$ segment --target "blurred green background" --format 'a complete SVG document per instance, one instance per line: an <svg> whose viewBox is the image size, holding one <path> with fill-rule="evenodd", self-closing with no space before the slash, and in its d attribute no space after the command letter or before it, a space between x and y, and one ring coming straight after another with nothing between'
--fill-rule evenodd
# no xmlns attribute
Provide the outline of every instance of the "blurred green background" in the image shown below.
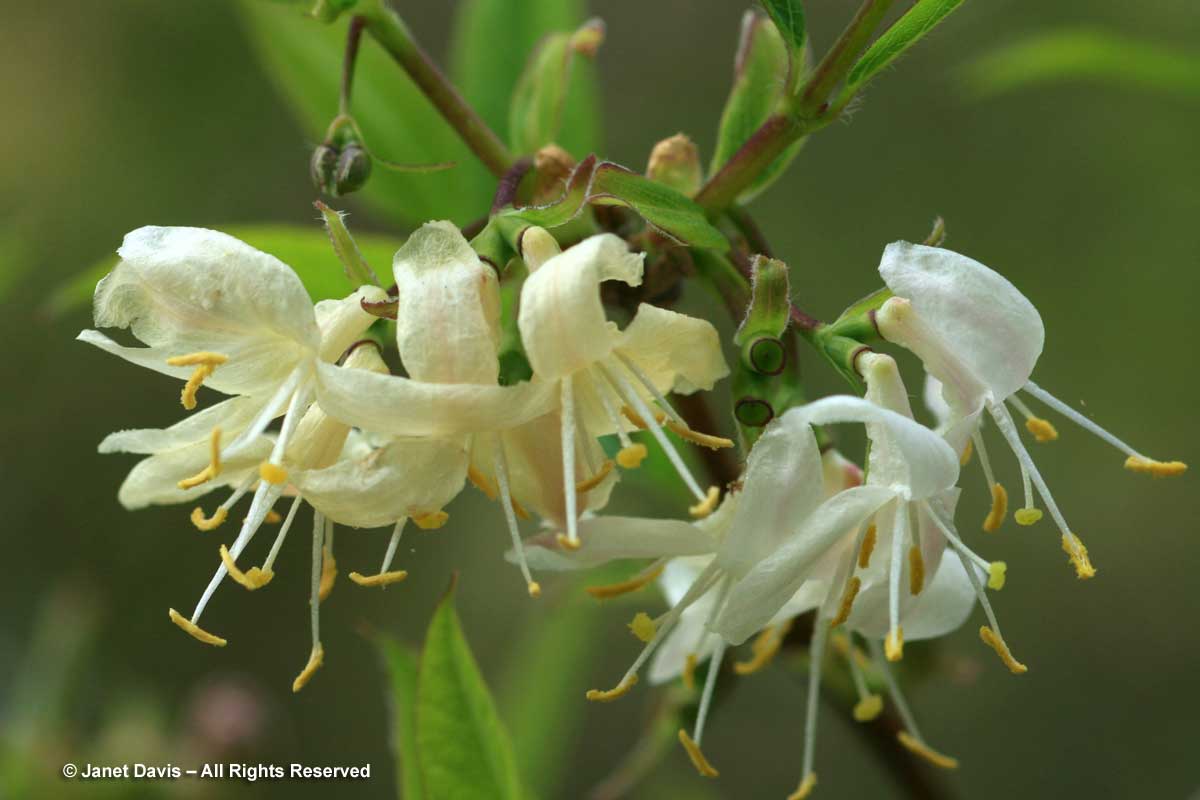
<svg viewBox="0 0 1200 800"><path fill-rule="evenodd" d="M0 723L34 754L2 766L37 776L36 796L154 796L165 787L67 783L56 777L63 761L155 761L187 766L210 754L256 763L373 764L373 780L360 782L179 783L171 796L394 798L386 677L363 629L384 630L416 644L453 569L460 569L459 606L468 636L508 719L549 714L559 752L534 765L555 797L583 797L633 744L653 694L642 690L618 704L585 707L584 689L612 684L636 651L623 625L635 604L581 613L552 651L533 655L519 644L552 619L579 587L563 582L535 605L501 556L506 540L497 510L466 491L442 531L410 534L400 555L410 580L381 594L341 583L323 610L327 665L303 694L292 696L289 683L308 655L307 548L294 539L282 554L269 592L222 587L206 614L207 625L231 640L224 651L201 647L166 622L166 607L190 607L216 564L217 538L195 532L181 507L125 513L114 494L133 457L97 456L95 446L110 429L165 425L179 417L177 385L97 353L72 340L90 322L85 308L57 317L46 312L47 295L143 224L211 226L271 221L316 226L306 162L313 143L257 63L233 3L7 3L0 35L0 276L3 391L0 395L0 532L8 565L0 589ZM872 89L851 121L816 135L786 177L751 207L778 254L792 265L794 294L803 306L826 319L878 284L874 269L884 243L923 237L935 213L947 217L950 245L1004 272L1039 306L1049 333L1035 380L1152 455L1195 461L1198 427L1191 307L1200 294L1200 99L1076 79L983 98L964 88L965 67L982 52L1044 30L1082 25L1197 52L1200 6L1175 1L970 2ZM1030 673L1011 677L976 638L977 619L933 649L930 672L908 687L926 738L963 762L945 781L956 797L1187 797L1200 786L1195 746L1200 700L1192 686L1199 658L1195 476L1162 483L1122 471L1120 456L1063 422L1060 441L1034 451L1061 505L1087 543L1100 576L1076 583L1049 525L969 537L984 555L1009 562L1009 583L996 602L1008 639ZM611 1L591 5L609 24L597 65L603 86L604 156L639 169L654 141L684 130L708 159L745 4L710 0ZM676 747L634 797L782 798L798 779L803 705L802 683L777 667L738 685L712 717L704 748L723 775L703 782ZM819 797L892 796L887 777L849 725L826 706L818 748ZM433 54L444 62L451 23L445 4L404 2L401 11ZM337 539L342 572L378 563L387 534L346 532ZM558 688L504 700L533 661L574 660ZM837 34L850 10L844 1L812 0L808 24L819 48ZM984 513L983 478L967 469L959 525L970 533ZM403 238L404 227L350 199L353 229ZM837 377L813 359L809 372L815 391L840 391ZM626 491L613 504L619 512L651 510L646 492ZM999 457L1004 483L1018 486L1015 464ZM400 143L371 141L386 157Z"/></svg>

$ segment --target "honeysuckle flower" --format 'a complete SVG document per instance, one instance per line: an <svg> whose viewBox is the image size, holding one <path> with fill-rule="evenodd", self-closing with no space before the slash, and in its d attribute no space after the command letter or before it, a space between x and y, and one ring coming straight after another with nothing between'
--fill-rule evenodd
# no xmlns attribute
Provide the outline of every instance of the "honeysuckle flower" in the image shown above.
<svg viewBox="0 0 1200 800"><path fill-rule="evenodd" d="M614 432L622 444L615 463L626 469L636 467L647 453L644 445L633 443L628 432L645 426L655 438L697 501L691 512L698 517L712 512L720 495L715 486L704 492L664 433L666 428L686 439L710 447L732 447L731 441L693 432L664 397L667 392L689 393L708 388L728 374L716 330L707 322L643 303L624 331L607 319L600 297L601 282L615 280L634 286L641 284L644 254L631 253L623 240L612 234L595 235L561 253L550 234L535 226L523 232L520 246L530 273L521 290L518 328L536 380L555 387L561 424L562 480L566 506L565 547L579 546L576 488L612 470L612 462L597 463L593 477L581 480L575 468L577 447Z"/></svg>
<svg viewBox="0 0 1200 800"><path fill-rule="evenodd" d="M944 436L965 457L969 441L977 451L992 493L993 505L984 526L989 531L997 529L1007 509L1007 493L995 479L979 431L984 411L990 416L1019 462L1024 488L1024 507L1013 515L1019 524L1030 525L1042 517L1032 497L1035 488L1061 533L1063 549L1069 556L1079 578L1091 578L1095 572L1081 539L1071 530L1022 441L1007 407L1011 405L1027 418L1026 426L1039 442L1052 440L1058 436L1052 424L1034 415L1016 395L1025 392L1124 453L1127 469L1159 476L1179 475L1187 469L1181 461L1162 462L1150 459L1029 380L1043 346L1044 328L1037 310L1007 279L977 261L945 249L899 242L887 246L878 270L894 295L874 314L880 335L918 355L927 370L941 385Z"/></svg>

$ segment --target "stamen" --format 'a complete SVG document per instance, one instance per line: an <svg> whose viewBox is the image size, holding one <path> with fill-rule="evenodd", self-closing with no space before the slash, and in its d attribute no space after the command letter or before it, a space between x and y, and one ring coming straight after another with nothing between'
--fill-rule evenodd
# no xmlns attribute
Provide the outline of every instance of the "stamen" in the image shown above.
<svg viewBox="0 0 1200 800"><path fill-rule="evenodd" d="M403 581L408 575L407 571L403 570L384 572L369 576L365 576L355 571L349 572L349 578L358 585L365 587L369 587L384 586Z"/></svg>
<svg viewBox="0 0 1200 800"><path fill-rule="evenodd" d="M220 451L220 441L221 431L219 427L213 427L210 438L210 463L196 474L190 477L181 480L177 483L177 487L182 490L186 490L202 484L218 476L221 470Z"/></svg>
<svg viewBox="0 0 1200 800"><path fill-rule="evenodd" d="M1022 389L1084 429L1097 436L1129 457L1125 463L1126 468L1140 472L1147 472L1157 477L1176 476L1186 471L1186 465L1179 461L1159 462L1144 456L1090 419L1030 381ZM1151 467L1142 465L1160 465Z"/></svg>
<svg viewBox="0 0 1200 800"><path fill-rule="evenodd" d="M910 587L910 594L914 595L918 595L921 591L924 585L925 572L924 563L920 546L914 545L909 549Z"/></svg>
<svg viewBox="0 0 1200 800"><path fill-rule="evenodd" d="M720 489L716 486L710 486L703 500L695 505L689 506L689 514L694 518L701 519L707 517L715 510L719 503L720 495Z"/></svg>
<svg viewBox="0 0 1200 800"><path fill-rule="evenodd" d="M529 596L533 598L540 597L541 591L540 584L532 579L517 521L518 507L512 497L508 478L507 461L502 438L497 437L494 458L494 468L498 484L499 495L505 518L510 534L514 551L517 555L519 567L526 583Z"/></svg>
<svg viewBox="0 0 1200 800"><path fill-rule="evenodd" d="M227 640L201 629L198 625L189 620L172 608L169 608L169 617L173 623L199 641L214 646L223 647L227 645Z"/></svg>
<svg viewBox="0 0 1200 800"><path fill-rule="evenodd" d="M991 508L983 523L983 531L991 533L997 531L1002 524L1007 514L1008 502L1008 495L1002 484L997 482L991 485L992 501Z"/></svg>
<svg viewBox="0 0 1200 800"><path fill-rule="evenodd" d="M577 547L579 543L578 530L578 518L575 471L575 412L572 377L568 376L560 381L560 408L562 461L565 510L567 525L567 539L571 546Z"/></svg>
<svg viewBox="0 0 1200 800"><path fill-rule="evenodd" d="M631 447L633 443L626 431L622 420L608 395L608 390L616 394L615 390L609 384L606 390L605 384L597 380L589 373L588 378L593 389L593 393L599 400L622 446L622 451ZM636 463L627 468L635 468L638 464ZM601 373L600 378L605 378ZM645 451L644 446L639 446ZM641 457L646 457L644 452Z"/></svg>
<svg viewBox="0 0 1200 800"><path fill-rule="evenodd" d="M815 772L809 772L804 777L796 790L792 793L788 795L787 800L805 800L811 795L815 788L817 783L817 776Z"/></svg>
<svg viewBox="0 0 1200 800"><path fill-rule="evenodd" d="M202 351L166 359L166 363L171 366L195 366L196 368L188 379L181 393L181 403L186 410L193 410L196 405L196 393L206 378L214 372L215 368L228 360L227 356L212 352Z"/></svg>
<svg viewBox="0 0 1200 800"><path fill-rule="evenodd" d="M293 692L297 693L308 683L315 673L323 664L324 652L323 646L318 642L312 649L307 664L298 676L294 679L292 687Z"/></svg>
<svg viewBox="0 0 1200 800"><path fill-rule="evenodd" d="M608 585L586 587L586 591L592 596L601 600L609 599L633 592L642 588L657 579L662 573L665 567L665 559L660 559L628 580Z"/></svg>
<svg viewBox="0 0 1200 800"><path fill-rule="evenodd" d="M625 677L617 686L610 690L588 690L585 695L587 700L597 702L611 702L627 694L638 682L638 678L636 674L632 674Z"/></svg>
<svg viewBox="0 0 1200 800"><path fill-rule="evenodd" d="M1057 440L1058 433L1055 427L1047 420L1036 416L1015 394L1006 399L1026 420L1026 429L1034 436L1036 441L1040 443L1045 443Z"/></svg>
<svg viewBox="0 0 1200 800"><path fill-rule="evenodd" d="M586 492L600 485L613 469L615 463L607 458L602 464L598 472L592 477L580 482L576 483L576 492Z"/></svg>
<svg viewBox="0 0 1200 800"><path fill-rule="evenodd" d="M647 430L649 426L645 419L627 405L621 407L621 412L633 425L642 430ZM653 415L655 421L661 425L666 421L667 415L662 412L658 412Z"/></svg>
<svg viewBox="0 0 1200 800"><path fill-rule="evenodd" d="M991 563L988 570L989 577L987 585L990 589L998 591L1002 589L1005 584L1007 567L1006 562L998 561Z"/></svg>
<svg viewBox="0 0 1200 800"><path fill-rule="evenodd" d="M211 517L205 516L202 508L198 506L193 509L190 518L194 526L200 530L205 532L213 530L220 526L226 520L228 511L224 506L219 506Z"/></svg>
<svg viewBox="0 0 1200 800"><path fill-rule="evenodd" d="M283 520L283 516L272 509L268 511L263 521L268 524L277 524Z"/></svg>
<svg viewBox="0 0 1200 800"><path fill-rule="evenodd" d="M802 773L805 777L793 796L806 797L811 791L816 781L814 769L818 714L820 681L824 659L825 644L830 630L829 626L817 624L811 639L808 681L805 714L804 741L802 761ZM827 595L822 606L828 606L831 597Z"/></svg>
<svg viewBox="0 0 1200 800"><path fill-rule="evenodd" d="M783 640L792 626L792 620L790 619L778 625L769 626L763 629L751 644L752 658L747 661L734 663L733 668L735 673L741 676L751 675L759 671L769 664L780 650Z"/></svg>
<svg viewBox="0 0 1200 800"><path fill-rule="evenodd" d="M567 550L578 550L582 545L582 541L570 539L568 535L561 533L556 533L556 540L559 546Z"/></svg>
<svg viewBox="0 0 1200 800"><path fill-rule="evenodd" d="M645 373L640 369L634 361L622 353L614 351L614 354L621 364L625 366L635 378L650 394L655 400L659 407L665 411L668 417L686 430L687 426L685 421L675 410Z"/></svg>
<svg viewBox="0 0 1200 800"><path fill-rule="evenodd" d="M1072 533L1068 532L1062 535L1062 549L1067 553L1079 579L1089 579L1095 576L1096 571L1090 561L1087 549L1079 538Z"/></svg>
<svg viewBox="0 0 1200 800"><path fill-rule="evenodd" d="M656 632L656 626L653 620L644 612L638 612L628 626L634 636L643 642L648 643L654 639Z"/></svg>
<svg viewBox="0 0 1200 800"><path fill-rule="evenodd" d="M733 447L733 440L726 438L695 431L685 425L682 425L668 418L665 423L666 427L681 438L700 446L715 450Z"/></svg>
<svg viewBox="0 0 1200 800"><path fill-rule="evenodd" d="M684 686L690 691L695 690L695 670L697 666L698 660L696 653L688 653L686 657L682 675Z"/></svg>
<svg viewBox="0 0 1200 800"><path fill-rule="evenodd" d="M219 549L221 559L230 577L248 590L254 591L268 584L274 576L273 572L264 571L257 567L253 567L246 572L240 570L224 544L222 544Z"/></svg>
<svg viewBox="0 0 1200 800"><path fill-rule="evenodd" d="M484 474L472 465L468 467L467 476L470 482L490 500L496 500L498 495L496 485Z"/></svg>
<svg viewBox="0 0 1200 800"><path fill-rule="evenodd" d="M1013 657L1006 643L1001 636L987 626L980 626L980 636L982 641L994 650L1005 665L1014 674L1024 674L1029 669Z"/></svg>
<svg viewBox="0 0 1200 800"><path fill-rule="evenodd" d="M301 503L302 498L298 495L294 499L281 528L261 569L264 572L271 572L275 560L285 540Z"/></svg>
<svg viewBox="0 0 1200 800"><path fill-rule="evenodd" d="M618 451L616 459L618 465L625 469L636 469L648 455L648 449L644 444L638 443L632 443Z"/></svg>
<svg viewBox="0 0 1200 800"><path fill-rule="evenodd" d="M423 530L434 530L439 529L445 525L448 520L449 514L443 510L440 510L412 516L412 520L417 526Z"/></svg>
<svg viewBox="0 0 1200 800"><path fill-rule="evenodd" d="M959 763L956 759L937 752L921 741L912 736L909 732L901 730L897 734L897 738L901 745L914 754L924 759L929 763L940 768L949 770L958 769Z"/></svg>
<svg viewBox="0 0 1200 800"><path fill-rule="evenodd" d="M868 525L858 555L858 567L865 570L869 565L872 554L877 542L877 526L873 523Z"/></svg>
<svg viewBox="0 0 1200 800"><path fill-rule="evenodd" d="M1043 517L1043 513L1040 509L1034 508L1023 508L1014 512L1014 518L1017 523L1022 526L1030 526L1039 521Z"/></svg>
<svg viewBox="0 0 1200 800"><path fill-rule="evenodd" d="M281 485L287 482L287 471L281 466L267 461L259 465L259 474L261 479L273 485Z"/></svg>
<svg viewBox="0 0 1200 800"><path fill-rule="evenodd" d="M879 716L883 709L883 700L881 696L877 694L867 694L857 702L852 711L852 715L855 721L862 723L869 722Z"/></svg>
<svg viewBox="0 0 1200 800"><path fill-rule="evenodd" d="M885 641L885 653L887 660L893 662L901 660L903 653L903 634L902 627L898 626L888 631Z"/></svg>
<svg viewBox="0 0 1200 800"><path fill-rule="evenodd" d="M335 581L338 573L337 568L337 563L332 550L332 530L327 532L327 539L322 551L322 558L320 580L318 590L318 599L321 603L328 597L334 587Z"/></svg>
<svg viewBox="0 0 1200 800"><path fill-rule="evenodd" d="M836 627L844 623L850 616L852 609L853 603L861 587L861 579L857 576L852 576L846 583L837 614L829 622L830 627Z"/></svg>
<svg viewBox="0 0 1200 800"><path fill-rule="evenodd" d="M1131 471L1148 474L1156 478L1173 477L1183 474L1188 468L1186 463L1179 461L1162 462L1139 455L1128 456L1124 464L1125 468Z"/></svg>
<svg viewBox="0 0 1200 800"><path fill-rule="evenodd" d="M704 755L699 746L688 734L685 729L681 728L678 733L679 740L699 774L704 777L713 778L718 777L719 773L711 764Z"/></svg>

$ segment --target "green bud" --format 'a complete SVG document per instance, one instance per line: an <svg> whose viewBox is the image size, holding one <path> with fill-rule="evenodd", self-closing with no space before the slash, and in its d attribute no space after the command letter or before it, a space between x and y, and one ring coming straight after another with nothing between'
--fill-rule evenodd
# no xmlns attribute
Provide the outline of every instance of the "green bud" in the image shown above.
<svg viewBox="0 0 1200 800"><path fill-rule="evenodd" d="M339 153L337 149L327 144L322 144L314 150L310 159L310 175L315 188L322 194L333 195L336 182L335 175Z"/></svg>
<svg viewBox="0 0 1200 800"><path fill-rule="evenodd" d="M651 153L646 172L647 177L664 184L687 196L693 196L699 191L702 181L702 170L696 145L685 135L681 133L656 143Z"/></svg>
<svg viewBox="0 0 1200 800"><path fill-rule="evenodd" d="M356 142L351 142L341 152L338 156L334 173L335 182L333 195L338 196L352 193L362 188L371 174L372 160L368 152Z"/></svg>

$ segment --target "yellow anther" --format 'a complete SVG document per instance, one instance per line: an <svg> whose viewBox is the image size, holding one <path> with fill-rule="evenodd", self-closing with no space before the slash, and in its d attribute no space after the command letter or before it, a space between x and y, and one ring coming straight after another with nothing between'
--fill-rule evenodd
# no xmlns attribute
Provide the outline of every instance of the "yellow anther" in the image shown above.
<svg viewBox="0 0 1200 800"><path fill-rule="evenodd" d="M616 459L618 465L624 469L636 469L648 455L648 449L644 444L638 443L633 443L621 449L618 453Z"/></svg>
<svg viewBox="0 0 1200 800"><path fill-rule="evenodd" d="M557 533L555 538L560 547L567 550L577 550L582 546L582 542L578 538L574 539L563 533Z"/></svg>
<svg viewBox="0 0 1200 800"><path fill-rule="evenodd" d="M968 439L964 448L960 456L960 466L965 467L971 460L973 453L973 442Z"/></svg>
<svg viewBox="0 0 1200 800"><path fill-rule="evenodd" d="M309 659L301 673L294 679L292 689L294 693L299 692L310 680L317 670L322 666L324 654L323 646L318 642L313 648L310 653Z"/></svg>
<svg viewBox="0 0 1200 800"><path fill-rule="evenodd" d="M365 576L355 571L349 572L349 578L358 585L365 587L369 587L384 586L403 581L408 575L407 571L399 570Z"/></svg>
<svg viewBox="0 0 1200 800"><path fill-rule="evenodd" d="M980 631L980 636L983 642L993 649L1013 674L1023 674L1028 671L1027 667L1013 657L1005 641L1000 637L988 626L981 626Z"/></svg>
<svg viewBox="0 0 1200 800"><path fill-rule="evenodd" d="M889 631L885 638L885 655L888 661L895 662L901 660L903 653L903 632L902 627L898 626Z"/></svg>
<svg viewBox="0 0 1200 800"><path fill-rule="evenodd" d="M259 472L260 478L268 483L275 485L280 485L286 483L287 479L287 471L281 466L268 462L262 462L259 467Z"/></svg>
<svg viewBox="0 0 1200 800"><path fill-rule="evenodd" d="M449 517L448 513L442 510L412 516L412 520L417 526L423 530L435 530L444 526Z"/></svg>
<svg viewBox="0 0 1200 800"><path fill-rule="evenodd" d="M716 486L710 486L704 500L696 504L689 507L689 514L694 518L700 519L708 516L715 510L719 502L720 496L720 489Z"/></svg>
<svg viewBox="0 0 1200 800"><path fill-rule="evenodd" d="M925 567L921 550L919 546L913 545L909 551L909 562L910 592L914 596L919 594L923 588L925 576Z"/></svg>
<svg viewBox="0 0 1200 800"><path fill-rule="evenodd" d="M209 466L206 466L196 474L178 481L176 486L181 490L186 490L204 484L214 477Z"/></svg>
<svg viewBox="0 0 1200 800"><path fill-rule="evenodd" d="M1072 533L1065 533L1062 537L1062 548L1069 557L1079 579L1090 579L1097 573L1091 562L1087 550L1080 538Z"/></svg>
<svg viewBox="0 0 1200 800"><path fill-rule="evenodd" d="M657 628L652 618L644 612L638 612L628 626L634 636L645 643L650 642L655 636Z"/></svg>
<svg viewBox="0 0 1200 800"><path fill-rule="evenodd" d="M268 512L263 521L268 524L277 524L283 520L283 516L272 509L268 511Z"/></svg>
<svg viewBox="0 0 1200 800"><path fill-rule="evenodd" d="M648 428L647 423L644 418L629 406L623 406L621 410L622 414L635 426L640 429L644 430ZM665 413L659 411L654 414L655 421L662 424L667 418Z"/></svg>
<svg viewBox="0 0 1200 800"><path fill-rule="evenodd" d="M873 720L883 711L883 700L881 696L877 694L868 694L860 699L853 709L852 714L854 719L859 722L868 722Z"/></svg>
<svg viewBox="0 0 1200 800"><path fill-rule="evenodd" d="M1031 417L1026 420L1025 425L1028 431L1034 436L1036 441L1040 443L1045 443L1057 440L1059 435L1055 427L1048 421L1044 419L1036 417Z"/></svg>
<svg viewBox="0 0 1200 800"><path fill-rule="evenodd" d="M877 542L877 528L875 524L870 524L867 529L864 536L858 556L858 565L860 569L866 569L869 565L872 554Z"/></svg>
<svg viewBox="0 0 1200 800"><path fill-rule="evenodd" d="M612 460L606 459L597 473L592 477L576 483L576 492L586 492L600 485L613 469L614 464Z"/></svg>
<svg viewBox="0 0 1200 800"><path fill-rule="evenodd" d="M700 749L699 745L691 738L685 730L681 728L678 734L678 738L688 755L691 761L701 776L712 778L718 777L719 773L706 758Z"/></svg>
<svg viewBox="0 0 1200 800"><path fill-rule="evenodd" d="M1014 518L1017 523L1022 526L1030 526L1042 519L1043 513L1040 509L1034 508L1023 508L1018 510L1014 514Z"/></svg>
<svg viewBox="0 0 1200 800"><path fill-rule="evenodd" d="M322 602L326 599L333 589L337 574L337 565L336 560L330 548L327 546L323 548L322 569L318 589L318 601Z"/></svg>
<svg viewBox="0 0 1200 800"><path fill-rule="evenodd" d="M991 486L992 502L991 508L983 523L983 530L990 533L994 532L1000 528L1007 514L1008 502L1007 492L1001 484L997 482Z"/></svg>
<svg viewBox="0 0 1200 800"><path fill-rule="evenodd" d="M264 571L258 567L253 567L245 572L240 570L225 545L222 544L219 549L221 559L230 577L236 582L251 591L261 588L269 583L275 574L271 571Z"/></svg>
<svg viewBox="0 0 1200 800"><path fill-rule="evenodd" d="M642 588L657 579L663 572L665 566L660 566L650 571L640 574L622 582L606 585L586 587L586 591L592 596L602 600L609 599L636 591Z"/></svg>
<svg viewBox="0 0 1200 800"><path fill-rule="evenodd" d="M906 731L898 731L897 738L903 747L912 753L924 759L931 764L940 768L950 770L958 768L959 762L955 758L947 756L934 750L923 742L917 739Z"/></svg>
<svg viewBox="0 0 1200 800"><path fill-rule="evenodd" d="M540 597L542 592L540 585L537 581L530 581L527 585L527 590L530 597L535 599Z"/></svg>
<svg viewBox="0 0 1200 800"><path fill-rule="evenodd" d="M478 470L473 466L469 466L467 476L471 483L479 490L485 494L489 500L496 500L498 496L498 490L496 484L487 476Z"/></svg>
<svg viewBox="0 0 1200 800"><path fill-rule="evenodd" d="M227 640L203 630L196 624L180 614L172 607L169 611L169 617L173 623L199 641L208 644L220 647L226 646Z"/></svg>
<svg viewBox="0 0 1200 800"><path fill-rule="evenodd" d="M989 563L987 587L993 590L1001 590L1005 584L1007 567L1006 562L998 561Z"/></svg>
<svg viewBox="0 0 1200 800"><path fill-rule="evenodd" d="M735 673L743 676L753 674L759 671L771 662L780 649L783 639L791 628L792 620L788 620L777 626L769 626L762 631L751 644L752 656L750 660L742 662L735 662L733 666Z"/></svg>
<svg viewBox="0 0 1200 800"><path fill-rule="evenodd" d="M177 483L178 489L185 490L202 484L218 476L221 470L220 453L220 443L221 431L219 427L214 427L210 436L210 463L198 473Z"/></svg>
<svg viewBox="0 0 1200 800"><path fill-rule="evenodd" d="M852 610L853 603L861 587L861 579L857 576L852 576L847 582L845 586L837 614L831 619L829 624L831 628L842 624L848 619Z"/></svg>
<svg viewBox="0 0 1200 800"><path fill-rule="evenodd" d="M210 352L198 352L186 355L171 357L166 360L169 366L195 366L195 369L187 381L181 393L181 403L185 409L190 410L194 409L196 405L196 393L206 378L212 374L216 367L228 360L227 356Z"/></svg>
<svg viewBox="0 0 1200 800"><path fill-rule="evenodd" d="M811 795L815 788L817 783L817 777L815 772L811 772L804 776L804 777L796 790L792 793L788 795L787 800L805 800Z"/></svg>
<svg viewBox="0 0 1200 800"><path fill-rule="evenodd" d="M682 675L683 682L686 688L690 691L694 691L696 686L695 677L695 672L698 662L697 654L693 653L688 653L686 657Z"/></svg>
<svg viewBox="0 0 1200 800"><path fill-rule="evenodd" d="M585 695L587 700L597 702L611 702L627 694L632 688L637 683L638 679L636 675L630 675L614 688L610 690L588 690Z"/></svg>
<svg viewBox="0 0 1200 800"><path fill-rule="evenodd" d="M206 517L201 507L194 508L190 516L191 521L195 527L202 531L210 531L215 529L221 525L227 517L227 509L223 506L217 508L212 517Z"/></svg>
<svg viewBox="0 0 1200 800"><path fill-rule="evenodd" d="M1129 456L1124 463L1125 468L1131 471L1149 474L1156 478L1167 477L1173 477L1183 474L1188 468L1186 463L1178 461L1163 462L1141 456Z"/></svg>
<svg viewBox="0 0 1200 800"><path fill-rule="evenodd" d="M734 444L732 440L724 437L720 437L695 431L686 426L679 423L672 419L665 420L665 426L681 438L690 442L713 450L731 448Z"/></svg>

